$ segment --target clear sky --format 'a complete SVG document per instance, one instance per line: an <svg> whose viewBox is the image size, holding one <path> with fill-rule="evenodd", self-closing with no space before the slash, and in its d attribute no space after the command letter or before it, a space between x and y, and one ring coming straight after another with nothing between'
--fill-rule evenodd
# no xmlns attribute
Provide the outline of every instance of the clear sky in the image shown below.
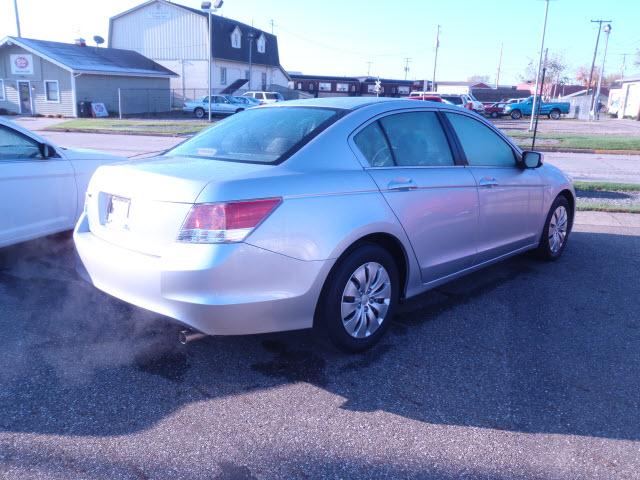
<svg viewBox="0 0 640 480"><path fill-rule="evenodd" d="M517 82L530 58L537 58L544 11L543 0L235 0L226 0L220 14L271 31L271 19L279 42L281 63L286 70L328 75L366 75L371 61L370 74L404 79L405 58L410 58L408 79L432 78L436 25L441 25L437 78L441 80L464 80L472 74L487 75L494 81L502 42L504 47L500 84ZM561 53L572 70L591 63L597 30L591 19L613 20L605 73L620 71L624 53L634 54L640 47L640 0L550 0L546 45L550 52ZM71 42L80 35L89 41L96 33L107 39L109 17L139 4L144 0L18 0L22 31L25 37ZM16 34L12 0L0 0L0 37ZM640 69L633 65L635 55L628 55L625 76ZM200 0L173 0L198 9ZM601 41L599 63L604 45Z"/></svg>

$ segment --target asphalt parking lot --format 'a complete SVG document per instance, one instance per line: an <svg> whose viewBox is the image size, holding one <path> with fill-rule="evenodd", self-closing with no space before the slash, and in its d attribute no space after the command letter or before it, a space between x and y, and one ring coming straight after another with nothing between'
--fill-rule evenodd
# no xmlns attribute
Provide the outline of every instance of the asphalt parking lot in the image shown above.
<svg viewBox="0 0 640 480"><path fill-rule="evenodd" d="M0 250L0 479L107 479L404 478L479 478L510 479L637 478L640 467L640 228L578 224L562 260L543 264L525 254L430 292L405 304L382 344L362 355L348 356L317 345L308 332L208 339L183 347L176 343L177 328L163 319L124 304L83 283L75 274L73 246L69 235L64 234Z"/></svg>

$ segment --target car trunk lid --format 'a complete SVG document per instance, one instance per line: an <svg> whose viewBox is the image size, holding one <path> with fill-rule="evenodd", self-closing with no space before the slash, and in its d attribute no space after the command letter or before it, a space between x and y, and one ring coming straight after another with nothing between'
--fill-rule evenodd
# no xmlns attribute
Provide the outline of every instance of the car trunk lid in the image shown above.
<svg viewBox="0 0 640 480"><path fill-rule="evenodd" d="M184 157L160 157L141 161L133 161L101 167L95 173L88 188L86 209L91 232L106 241L129 249L156 256L162 256L164 249L174 242L186 217L201 191L209 184L237 179L269 167L264 165L215 161L207 159Z"/></svg>

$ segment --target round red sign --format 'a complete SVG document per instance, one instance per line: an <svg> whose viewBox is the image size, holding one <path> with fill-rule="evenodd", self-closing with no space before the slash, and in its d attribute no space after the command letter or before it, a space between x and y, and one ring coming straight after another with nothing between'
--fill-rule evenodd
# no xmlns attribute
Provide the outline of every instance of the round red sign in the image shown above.
<svg viewBox="0 0 640 480"><path fill-rule="evenodd" d="M27 58L22 56L16 58L14 62L17 67L21 69L25 69L29 66L29 62Z"/></svg>

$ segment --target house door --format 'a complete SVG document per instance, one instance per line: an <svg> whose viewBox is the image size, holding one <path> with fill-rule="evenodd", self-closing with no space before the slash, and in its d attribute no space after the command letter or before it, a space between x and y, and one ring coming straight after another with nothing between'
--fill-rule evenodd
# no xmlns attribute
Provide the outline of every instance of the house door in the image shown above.
<svg viewBox="0 0 640 480"><path fill-rule="evenodd" d="M30 86L30 82L26 81L18 81L18 85L20 108L20 113L25 114L32 114L31 101Z"/></svg>

